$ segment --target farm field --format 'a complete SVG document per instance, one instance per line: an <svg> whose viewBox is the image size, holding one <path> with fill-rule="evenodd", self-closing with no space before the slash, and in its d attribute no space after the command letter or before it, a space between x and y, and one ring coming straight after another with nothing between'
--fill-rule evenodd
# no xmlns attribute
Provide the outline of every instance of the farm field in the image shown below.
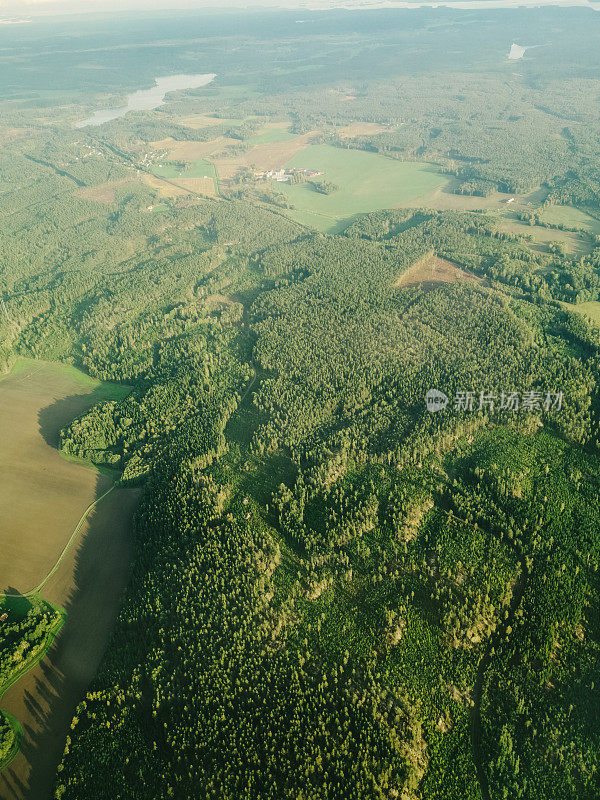
<svg viewBox="0 0 600 800"><path fill-rule="evenodd" d="M384 132L390 129L390 126L375 122L354 122L336 129L335 132L342 138L350 138L367 135L372 135Z"/></svg>
<svg viewBox="0 0 600 800"><path fill-rule="evenodd" d="M201 157L193 162L189 167L182 169L170 162L154 166L153 172L156 177L174 181L179 186L190 191L214 197L218 192L217 183L217 173L214 165Z"/></svg>
<svg viewBox="0 0 600 800"><path fill-rule="evenodd" d="M157 192L157 196L160 200L174 198L184 196L188 196L192 190L189 188L184 188L182 184L176 185L167 181L166 179L158 178L150 174L145 174L142 178L143 183ZM162 204L158 203L153 210Z"/></svg>
<svg viewBox="0 0 600 800"><path fill-rule="evenodd" d="M189 179L209 177L212 178L215 174L215 169L213 165L205 159L197 159L188 167L184 169L180 169L177 165L168 162L164 164L155 166L153 170L156 176L171 179Z"/></svg>
<svg viewBox="0 0 600 800"><path fill-rule="evenodd" d="M290 141L294 139L295 135L289 132L285 127L281 127L277 125L271 125L259 131L247 141L252 145L265 144Z"/></svg>
<svg viewBox="0 0 600 800"><path fill-rule="evenodd" d="M307 148L315 135L315 131L313 131L283 140L259 143L239 158L230 159L224 158L223 162L224 166L229 161L240 166L247 166L262 170L270 170L279 169Z"/></svg>
<svg viewBox="0 0 600 800"><path fill-rule="evenodd" d="M170 139L164 139L155 141L151 143L151 147L155 150L167 150L169 159L176 161L184 161L188 162L204 158L228 146L238 144L238 140L222 136L206 141L177 141Z"/></svg>
<svg viewBox="0 0 600 800"><path fill-rule="evenodd" d="M0 465L0 512L2 519L0 546L3 556L0 562L0 591L28 592L39 584L59 557L69 537L89 505L111 487L111 477L63 459L56 448L60 429L101 400L122 397L128 390L123 387L97 382L72 367L53 363L19 360L11 373L0 380L0 440L3 444Z"/></svg>
<svg viewBox="0 0 600 800"><path fill-rule="evenodd" d="M10 687L2 699L1 708L18 721L24 731L20 751L7 769L0 774L0 797L47 800L75 706L97 669L107 643L129 573L131 546L129 535L132 511L139 495L135 489L116 488L86 515L82 525L77 526L89 506L112 488L113 478L62 457L56 448L60 429L101 400L121 398L129 388L100 382L67 365L20 359L9 374L0 379L0 437L4 444L0 469L0 512L3 522L0 532L0 547L4 556L0 564L1 591L15 596L5 598L5 606L17 613L28 604L23 594L30 593L66 610L65 623L42 660Z"/></svg>
<svg viewBox="0 0 600 800"><path fill-rule="evenodd" d="M114 491L85 524L77 544L69 551L56 572L44 588L43 597L66 609L66 618L62 629L42 661L10 688L3 698L1 707L21 723L24 735L20 751L9 767L0 774L0 797L15 800L47 800L75 708L96 671L111 634L122 593L128 580L131 555L130 527L133 510L139 496L139 490L121 488Z"/></svg>
<svg viewBox="0 0 600 800"><path fill-rule="evenodd" d="M445 184L447 180L429 164L413 162L399 162L381 156L360 151L342 149L326 145L309 145L287 162L284 166L302 169L324 170L324 179L340 187L330 195L319 194L308 184L292 185L276 184L296 208L286 213L297 221L323 231L331 232L339 228L341 223L358 214L397 206L404 203L419 204L417 200L421 195Z"/></svg>
<svg viewBox="0 0 600 800"><path fill-rule="evenodd" d="M220 125L231 127L238 127L245 121L241 118L224 118L216 116L198 114L176 119L179 123L195 130Z"/></svg>
<svg viewBox="0 0 600 800"><path fill-rule="evenodd" d="M167 140L156 141L151 144L154 149L167 149L171 160L192 161L201 160L203 164L211 163L220 180L227 182L237 174L241 169L248 168L265 171L279 169L291 158L306 148L316 133L311 132L297 136L289 134L277 124L277 128L269 126L250 140L252 145L246 153L232 155L227 153L226 147L240 145L238 140L222 137L205 142L190 141L178 142ZM171 169L171 179L191 191L200 191L197 185L191 182L205 179L190 177L189 173L179 174L180 170L164 165L155 167L155 174L161 173L161 177L167 177L166 173L162 173L162 169ZM163 196L175 196L179 193L176 187L170 187L163 185L161 191Z"/></svg>

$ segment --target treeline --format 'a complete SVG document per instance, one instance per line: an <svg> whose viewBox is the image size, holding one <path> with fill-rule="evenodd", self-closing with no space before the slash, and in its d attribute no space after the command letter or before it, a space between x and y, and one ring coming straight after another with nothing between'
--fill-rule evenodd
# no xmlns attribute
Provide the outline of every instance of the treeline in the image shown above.
<svg viewBox="0 0 600 800"><path fill-rule="evenodd" d="M42 601L22 601L27 607L25 611L20 609L21 601L12 602L7 598L0 598L0 698L14 680L26 673L28 669L33 667L43 650L49 634L61 625L61 613ZM0 769L4 766L3 762L13 754L19 732L0 709Z"/></svg>

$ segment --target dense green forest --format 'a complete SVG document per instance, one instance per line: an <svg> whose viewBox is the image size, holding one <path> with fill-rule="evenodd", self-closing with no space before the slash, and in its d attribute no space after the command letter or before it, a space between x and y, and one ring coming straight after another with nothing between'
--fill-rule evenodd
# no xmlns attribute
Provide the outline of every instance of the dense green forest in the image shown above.
<svg viewBox="0 0 600 800"><path fill-rule="evenodd" d="M308 13L250 11L242 18L215 13L98 20L93 32L80 21L55 20L0 32L0 371L7 371L18 355L73 363L94 377L134 387L124 400L100 403L60 432L62 453L116 470L123 484L141 486L132 575L107 653L72 722L55 785L56 800L184 798L254 800L509 800L594 800L600 795L600 506L600 333L576 305L600 300L600 119L597 42L600 19L589 9L433 10ZM427 164L449 180L447 190L411 206L355 215L327 235L293 220L288 198L255 174L250 153L305 134L332 146ZM176 72L218 73L209 86L170 95L164 106L84 129L72 125L99 105L118 105L129 91ZM194 160L167 149L216 142L241 166L209 193L179 178ZM47 611L1 632L0 657L15 637L34 645L48 620ZM521 61L506 60L515 40L540 45ZM424 399L433 388L449 398L446 408L432 415ZM336 195L342 190L326 176L313 182L315 193ZM560 234L579 235L582 251L569 251ZM7 726L0 723L0 755L12 746ZM514 192L520 204L509 229L507 200ZM557 207L573 217L559 223L545 215ZM163 179L152 169L160 160L176 177ZM446 277L432 280L428 263L442 264ZM526 229L558 237L538 243Z"/></svg>

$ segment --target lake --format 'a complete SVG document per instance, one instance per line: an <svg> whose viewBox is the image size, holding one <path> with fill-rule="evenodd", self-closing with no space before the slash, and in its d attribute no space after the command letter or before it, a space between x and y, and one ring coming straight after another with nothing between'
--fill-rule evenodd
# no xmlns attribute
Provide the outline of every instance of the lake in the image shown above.
<svg viewBox="0 0 600 800"><path fill-rule="evenodd" d="M159 77L155 78L155 84L152 88L139 90L130 95L127 101L127 105L114 108L107 108L98 110L90 117L76 123L77 129L89 126L99 126L106 122L119 118L132 111L152 110L162 105L167 94L174 91L198 88L206 85L213 81L216 76L215 74L182 74L171 76Z"/></svg>
<svg viewBox="0 0 600 800"><path fill-rule="evenodd" d="M518 45L513 43L510 51L508 56L509 60L518 60L522 58L528 48L523 46Z"/></svg>

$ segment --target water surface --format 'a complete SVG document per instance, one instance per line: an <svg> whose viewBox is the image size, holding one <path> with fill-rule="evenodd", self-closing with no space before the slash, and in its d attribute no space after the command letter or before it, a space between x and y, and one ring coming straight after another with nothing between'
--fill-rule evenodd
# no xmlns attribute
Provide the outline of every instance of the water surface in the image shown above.
<svg viewBox="0 0 600 800"><path fill-rule="evenodd" d="M106 122L123 116L131 111L152 110L164 104L164 98L169 92L196 88L206 85L212 81L216 76L215 74L182 74L171 76L159 77L155 78L155 84L152 88L139 90L135 92L128 97L127 105L115 108L102 109L97 111L90 117L76 123L77 129L89 126L99 126Z"/></svg>
<svg viewBox="0 0 600 800"><path fill-rule="evenodd" d="M518 60L522 58L528 48L524 46L521 46L513 42L508 56L509 60Z"/></svg>

